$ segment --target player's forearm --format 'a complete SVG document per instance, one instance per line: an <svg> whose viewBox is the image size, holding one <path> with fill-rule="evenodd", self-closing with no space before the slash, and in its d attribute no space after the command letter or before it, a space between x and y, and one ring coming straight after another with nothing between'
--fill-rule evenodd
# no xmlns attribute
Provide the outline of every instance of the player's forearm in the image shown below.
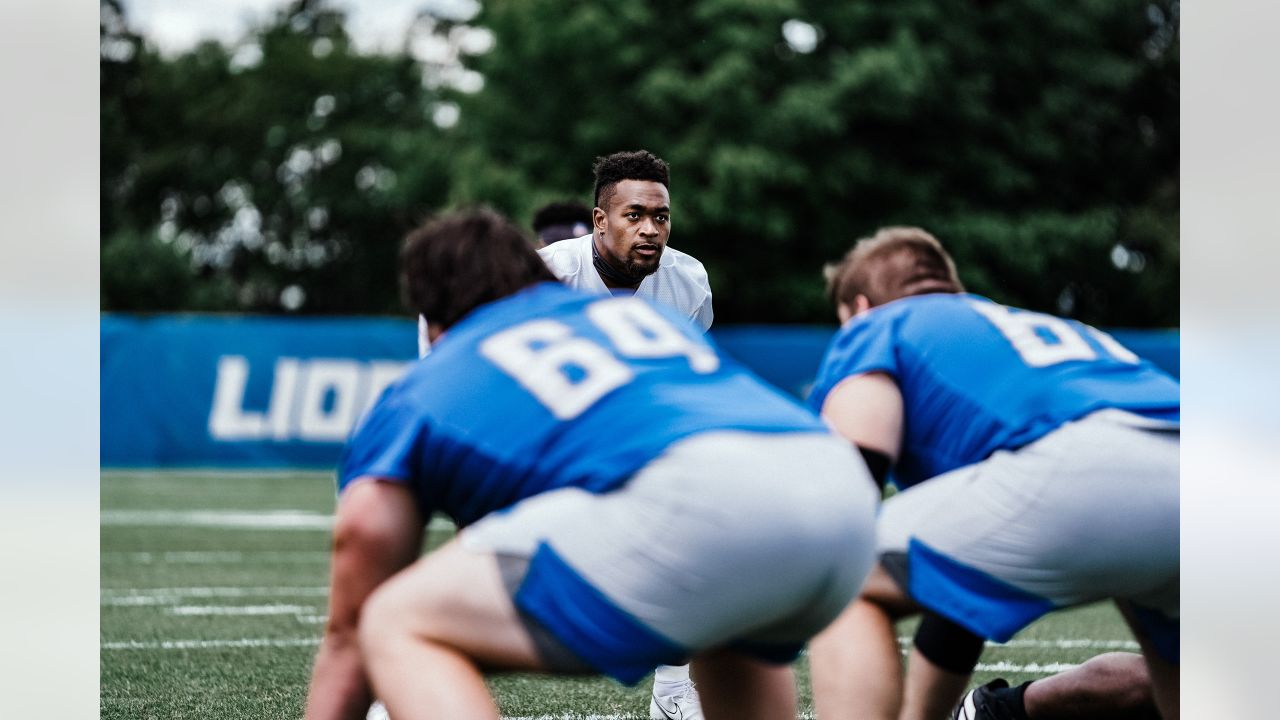
<svg viewBox="0 0 1280 720"><path fill-rule="evenodd" d="M367 715L372 693L364 670L357 639L360 611L365 601L377 586L412 561L421 545L424 523L412 495L401 485L371 481L356 482L345 490L340 501L335 522L330 588L329 619L313 671L306 712L306 720L362 719Z"/></svg>
<svg viewBox="0 0 1280 720"><path fill-rule="evenodd" d="M365 675L354 631L338 633L327 632L320 646L311 679L306 705L305 720L358 720L365 717L372 699L372 692Z"/></svg>

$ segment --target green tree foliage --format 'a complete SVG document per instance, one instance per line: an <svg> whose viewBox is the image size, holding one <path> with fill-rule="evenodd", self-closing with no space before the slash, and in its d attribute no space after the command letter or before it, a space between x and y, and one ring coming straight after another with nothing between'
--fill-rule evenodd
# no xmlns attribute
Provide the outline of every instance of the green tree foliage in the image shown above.
<svg viewBox="0 0 1280 720"><path fill-rule="evenodd" d="M709 266L720 321L826 321L817 268L881 225L912 224L932 229L952 249L971 289L1007 301L1111 325L1177 324L1177 3L1095 1L1065 5L1044 0L991 3L966 0L831 3L790 0L577 3L570 0L487 0L477 21L495 32L496 47L476 61L486 89L461 103L466 146L453 189L455 200L485 199L522 218L546 198L565 193L589 200L591 157L620 149L648 148L673 164L673 245L696 255Z"/></svg>
<svg viewBox="0 0 1280 720"><path fill-rule="evenodd" d="M428 209L440 205L447 191L447 146L431 117L437 93L424 88L422 67L406 54L378 55L356 53L344 29L342 15L319 2L297 1L234 48L208 42L175 58L164 58L124 28L117 6L103 1L102 111L102 288L104 308L135 310L304 310L310 312L391 312L399 309L394 268L399 239Z"/></svg>
<svg viewBox="0 0 1280 720"><path fill-rule="evenodd" d="M1089 0L1069 5L1041 0L915 0L835 3L794 0L598 0L483 0L476 19L425 18L422 30L453 46L470 23L492 31L492 49L461 61L484 78L479 92L462 93L440 78L462 68L416 62L408 52L366 56L353 50L337 13L316 0L298 2L235 48L211 44L165 59L110 18L114 0L103 0L103 305L110 309L280 309L283 288L298 286L312 312L381 312L395 309L394 249L403 229L427 212L460 204L488 203L526 224L541 203L571 197L590 202L592 158L618 150L647 148L672 163L673 245L705 261L712 278L718 322L830 322L818 270L860 237L888 224L918 224L935 232L954 253L968 288L1001 300L1112 326L1160 326L1178 323L1178 3ZM130 267L154 263L157 287L135 292ZM460 107L457 125L443 130L431 117Z"/></svg>

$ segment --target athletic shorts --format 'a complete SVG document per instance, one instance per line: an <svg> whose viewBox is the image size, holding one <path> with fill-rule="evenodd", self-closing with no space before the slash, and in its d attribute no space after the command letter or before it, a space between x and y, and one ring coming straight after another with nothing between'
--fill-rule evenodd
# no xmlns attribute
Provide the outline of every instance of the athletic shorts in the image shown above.
<svg viewBox="0 0 1280 720"><path fill-rule="evenodd" d="M1179 434L1176 427L1117 411L1101 411L1067 424L1031 444L1014 451L999 451L985 461L932 478L887 500L878 521L878 547L881 563L918 603L953 620L984 637L1001 642L1051 610L1111 598L1128 601L1150 639L1165 658L1177 663L1179 600Z"/></svg>
<svg viewBox="0 0 1280 720"><path fill-rule="evenodd" d="M459 539L465 549L495 553L507 576L515 557L520 571L509 583L517 607L552 669L570 669L556 650L566 651L590 669L632 685L659 665L680 665L702 650L729 646L770 662L788 662L854 598L874 560L874 516L878 495L866 467L848 443L826 433L771 434L717 431L700 434L675 443L618 489L600 495L570 487L531 497L464 530ZM537 641L548 633L558 648Z"/></svg>

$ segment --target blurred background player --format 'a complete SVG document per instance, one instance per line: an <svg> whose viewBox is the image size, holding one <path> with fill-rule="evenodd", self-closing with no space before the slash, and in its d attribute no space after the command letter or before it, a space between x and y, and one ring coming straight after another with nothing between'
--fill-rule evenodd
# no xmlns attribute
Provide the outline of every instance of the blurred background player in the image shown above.
<svg viewBox="0 0 1280 720"><path fill-rule="evenodd" d="M532 223L532 227L541 247L563 240L582 236L590 232L593 222L591 209L578 202L573 201L552 202L535 211Z"/></svg>
<svg viewBox="0 0 1280 720"><path fill-rule="evenodd" d="M950 257L932 235L915 228L889 228L857 243L831 275L830 292L843 325L827 350L810 402L836 430L873 458L872 472L882 479L892 464L900 492L885 503L878 520L878 562L858 600L810 646L816 708L821 718L935 718L945 715L963 691L986 638L1003 642L1047 611L1113 597L1138 639L1162 717L1178 717L1178 461L1180 409L1178 383L1098 330L1076 322L1004 306L964 292ZM921 609L929 610L915 639L904 690L893 620ZM955 643L965 633L976 637L974 643Z"/></svg>
<svg viewBox="0 0 1280 720"><path fill-rule="evenodd" d="M402 279L409 301L429 322L436 347L384 394L355 430L339 466L329 619L314 668L307 706L308 719L361 716L374 689L394 717L498 718L481 672L511 670L606 674L633 683L661 662L695 660L709 718L795 718L795 685L788 661L852 599L873 559L875 493L863 463L813 415L723 357L676 312L633 297L592 297L560 286L518 230L491 212L444 217L411 233L402 252ZM447 545L417 560L425 523L438 510L464 529Z"/></svg>

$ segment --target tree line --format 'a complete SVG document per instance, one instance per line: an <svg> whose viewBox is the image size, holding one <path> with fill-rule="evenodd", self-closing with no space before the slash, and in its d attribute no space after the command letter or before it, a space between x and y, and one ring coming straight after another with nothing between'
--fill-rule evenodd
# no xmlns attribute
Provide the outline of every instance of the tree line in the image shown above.
<svg viewBox="0 0 1280 720"><path fill-rule="evenodd" d="M162 53L130 23L127 2L101 0L101 306L104 311L218 311L325 314L401 313L394 266L400 239L411 226L444 209L485 203L526 226L537 208L553 199L591 201L592 158L618 150L646 148L672 164L672 244L705 262L715 294L717 322L831 322L819 270L857 239L884 225L917 224L935 233L954 254L967 289L1002 301L1113 327L1175 326L1178 322L1178 5L1177 1L928 0L832 3L800 0L600 0L483 0L474 15L448 3L428 3L395 50L366 51L350 36L343 11L321 0L296 0L233 44L208 41L180 53Z"/></svg>

